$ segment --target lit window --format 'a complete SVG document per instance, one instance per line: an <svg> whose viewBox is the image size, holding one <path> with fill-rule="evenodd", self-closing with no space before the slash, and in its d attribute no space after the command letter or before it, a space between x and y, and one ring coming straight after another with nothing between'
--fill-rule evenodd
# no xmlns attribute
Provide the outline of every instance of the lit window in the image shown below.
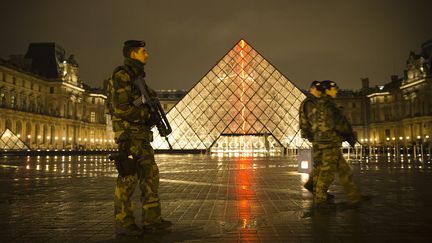
<svg viewBox="0 0 432 243"><path fill-rule="evenodd" d="M90 117L90 122L95 122L96 119L95 112L91 112Z"/></svg>
<svg viewBox="0 0 432 243"><path fill-rule="evenodd" d="M15 106L15 97L13 94L11 97L11 108L14 108Z"/></svg>

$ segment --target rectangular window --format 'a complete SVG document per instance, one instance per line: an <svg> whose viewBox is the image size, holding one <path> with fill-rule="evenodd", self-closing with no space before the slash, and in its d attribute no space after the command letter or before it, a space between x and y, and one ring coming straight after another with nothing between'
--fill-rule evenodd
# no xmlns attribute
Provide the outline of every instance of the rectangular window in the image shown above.
<svg viewBox="0 0 432 243"><path fill-rule="evenodd" d="M50 93L53 94L54 92L54 87L50 87Z"/></svg>
<svg viewBox="0 0 432 243"><path fill-rule="evenodd" d="M94 123L96 120L95 112L91 112L90 117L90 122Z"/></svg>
<svg viewBox="0 0 432 243"><path fill-rule="evenodd" d="M15 97L13 94L11 97L11 108L15 108Z"/></svg>

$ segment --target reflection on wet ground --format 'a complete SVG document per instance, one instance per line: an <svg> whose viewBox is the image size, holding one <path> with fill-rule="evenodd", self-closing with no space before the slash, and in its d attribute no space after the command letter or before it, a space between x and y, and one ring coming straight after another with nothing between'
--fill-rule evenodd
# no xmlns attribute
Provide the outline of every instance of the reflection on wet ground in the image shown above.
<svg viewBox="0 0 432 243"><path fill-rule="evenodd" d="M43 242L82 241L134 241L157 242L206 241L229 242L259 241L266 242L286 241L301 242L317 241L330 242L375 241L406 241L425 242L432 237L430 231L432 196L432 164L427 157L423 162L409 158L373 157L360 161L351 161L355 180L364 194L372 195L372 200L356 208L349 205L341 187L336 182L329 191L337 197L328 209L314 210L312 195L302 187L309 175L298 172L297 162L290 157L258 157L191 155L170 155L158 154L156 158L161 174L160 196L162 200L164 218L175 222L171 231L151 233L136 239L116 237L113 229L113 191L117 174L114 165L103 156L50 156L28 157L0 157L0 217L0 237L6 242L39 241ZM138 193L134 196L136 220L139 224L140 217Z"/></svg>

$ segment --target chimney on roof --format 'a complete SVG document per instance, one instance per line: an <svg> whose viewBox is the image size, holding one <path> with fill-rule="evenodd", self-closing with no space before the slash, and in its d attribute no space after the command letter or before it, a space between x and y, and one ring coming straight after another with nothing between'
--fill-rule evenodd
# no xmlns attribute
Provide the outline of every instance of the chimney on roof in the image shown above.
<svg viewBox="0 0 432 243"><path fill-rule="evenodd" d="M369 78L361 78L362 86L362 90L366 90L369 89Z"/></svg>

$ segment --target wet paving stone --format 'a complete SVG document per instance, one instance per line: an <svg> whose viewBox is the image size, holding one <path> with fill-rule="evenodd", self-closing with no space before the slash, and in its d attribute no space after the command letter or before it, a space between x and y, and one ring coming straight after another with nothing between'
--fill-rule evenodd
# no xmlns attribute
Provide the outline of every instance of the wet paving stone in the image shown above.
<svg viewBox="0 0 432 243"><path fill-rule="evenodd" d="M430 242L432 238L432 167L429 160L423 163L414 161L383 158L360 162L352 160L351 165L354 171L354 179L363 193L372 196L371 200L357 207L350 206L341 186L336 181L329 191L337 197L331 207L318 210L313 208L312 195L302 187L307 178L307 174L299 173L296 162L291 157L254 157L194 155L170 155L158 154L156 158L161 174L160 193L164 217L174 223L171 231L147 233L140 237L119 237L114 234L113 211L113 193L117 174L114 166L103 156L0 157L0 242ZM134 199L136 222L140 223L139 192L137 188Z"/></svg>

